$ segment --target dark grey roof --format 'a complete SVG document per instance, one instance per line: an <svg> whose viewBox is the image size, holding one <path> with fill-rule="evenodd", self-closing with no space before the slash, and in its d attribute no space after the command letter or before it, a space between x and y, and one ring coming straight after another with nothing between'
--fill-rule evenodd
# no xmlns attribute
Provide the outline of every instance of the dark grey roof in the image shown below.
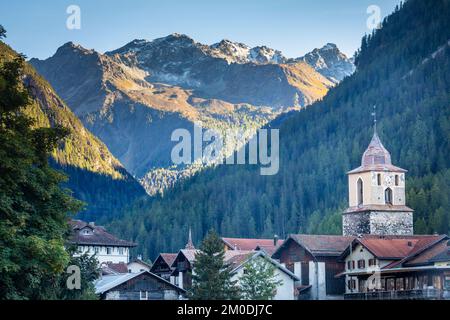
<svg viewBox="0 0 450 320"><path fill-rule="evenodd" d="M89 245L112 246L133 247L137 245L133 243L125 240L120 239L113 235L107 232L104 227L98 226L84 222L80 220L73 220L69 222L72 228L72 234L69 238L69 243L79 245ZM86 235L81 232L87 228L91 230L90 234Z"/></svg>

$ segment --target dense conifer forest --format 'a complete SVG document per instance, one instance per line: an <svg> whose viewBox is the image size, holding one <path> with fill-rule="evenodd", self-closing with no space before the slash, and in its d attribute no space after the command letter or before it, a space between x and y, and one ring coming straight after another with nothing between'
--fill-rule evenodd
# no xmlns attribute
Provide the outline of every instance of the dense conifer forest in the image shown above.
<svg viewBox="0 0 450 320"><path fill-rule="evenodd" d="M116 232L141 244L137 251L151 258L161 251L175 251L185 244L189 226L193 229L194 237L199 241L210 228L215 228L222 236L262 237L285 236L289 233L313 233L341 234L341 212L346 208L348 195L346 172L359 166L362 154L369 143L373 130L372 108L376 104L378 117L378 132L385 146L391 153L394 164L407 169L407 204L415 210L415 233L448 233L450 209L450 42L450 0L427 1L409 0L382 22L382 28L363 38L361 48L356 54L357 72L334 89L321 101L295 114L280 125L280 172L274 176L260 176L258 166L220 166L206 170L178 185L164 196L138 202L127 213L123 219L112 222L109 226Z"/></svg>

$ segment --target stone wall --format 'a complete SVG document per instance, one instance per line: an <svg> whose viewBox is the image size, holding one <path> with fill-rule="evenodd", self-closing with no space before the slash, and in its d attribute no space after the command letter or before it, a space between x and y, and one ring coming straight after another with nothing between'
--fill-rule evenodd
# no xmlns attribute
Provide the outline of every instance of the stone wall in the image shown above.
<svg viewBox="0 0 450 320"><path fill-rule="evenodd" d="M355 236L367 234L380 235L413 235L413 212L402 212L392 211L388 212L382 211L367 211L369 212L347 213L343 214L343 235L348 236Z"/></svg>
<svg viewBox="0 0 450 320"><path fill-rule="evenodd" d="M370 217L370 233L378 235L413 235L413 212L371 212Z"/></svg>
<svg viewBox="0 0 450 320"><path fill-rule="evenodd" d="M343 236L356 236L366 234L370 234L370 212L364 212L362 213L347 213L343 214L343 221L342 225L343 229Z"/></svg>

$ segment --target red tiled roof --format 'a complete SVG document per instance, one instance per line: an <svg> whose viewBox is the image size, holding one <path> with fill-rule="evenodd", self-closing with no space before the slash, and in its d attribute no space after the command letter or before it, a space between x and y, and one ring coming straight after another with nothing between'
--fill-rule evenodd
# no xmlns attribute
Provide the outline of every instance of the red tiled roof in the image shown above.
<svg viewBox="0 0 450 320"><path fill-rule="evenodd" d="M243 263L253 255L256 253L253 251L242 251L236 250L238 251L227 251L225 255L224 261L233 269L237 267ZM235 253L236 254L231 254L231 253Z"/></svg>
<svg viewBox="0 0 450 320"><path fill-rule="evenodd" d="M435 242L441 237L433 235L416 236L381 236L367 235L358 240L360 243L379 259L402 259L415 253Z"/></svg>
<svg viewBox="0 0 450 320"><path fill-rule="evenodd" d="M308 250L313 254L317 256L324 255L340 255L350 244L354 239L354 237L346 236L324 235L312 235L298 234L294 234L289 236L295 241L304 247Z"/></svg>
<svg viewBox="0 0 450 320"><path fill-rule="evenodd" d="M278 245L277 247L271 246L261 246L261 245L257 247L256 250L261 250L268 254L270 256L272 256L275 251L280 247Z"/></svg>
<svg viewBox="0 0 450 320"><path fill-rule="evenodd" d="M106 267L118 273L128 273L128 269L127 264L126 264L122 262L120 263L106 263Z"/></svg>
<svg viewBox="0 0 450 320"><path fill-rule="evenodd" d="M79 245L89 245L96 246L94 245L109 246L115 246L132 247L137 246L133 243L120 239L113 235L107 232L104 227L98 226L84 222L80 220L72 220L68 223L72 226L72 234L69 238L69 243ZM88 227L92 232L88 235L83 235L80 231Z"/></svg>
<svg viewBox="0 0 450 320"><path fill-rule="evenodd" d="M283 240L279 240L278 239L276 247L274 244L274 239L258 239L238 238L222 238L223 242L227 245L232 249L243 250L255 250L259 247L270 248L268 247L276 248L280 246L283 242Z"/></svg>
<svg viewBox="0 0 450 320"><path fill-rule="evenodd" d="M436 245L426 248L434 242L430 242L422 247L424 250L418 253L417 250L410 255L417 253L418 254L406 260L404 263L405 266L414 266L432 264L439 261L450 261L450 248L447 243L449 238L445 236L439 236L434 243L437 241Z"/></svg>
<svg viewBox="0 0 450 320"><path fill-rule="evenodd" d="M172 265L175 260L177 256L177 254L175 253L161 253L160 255L161 257L169 267Z"/></svg>
<svg viewBox="0 0 450 320"><path fill-rule="evenodd" d="M181 249L180 251L186 258L191 264L195 261L195 255L200 251L196 249Z"/></svg>

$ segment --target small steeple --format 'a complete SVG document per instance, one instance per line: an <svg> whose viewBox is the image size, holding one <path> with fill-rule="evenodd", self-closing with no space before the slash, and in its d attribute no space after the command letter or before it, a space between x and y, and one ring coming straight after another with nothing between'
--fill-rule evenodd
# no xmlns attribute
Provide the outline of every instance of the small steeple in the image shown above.
<svg viewBox="0 0 450 320"><path fill-rule="evenodd" d="M189 235L188 242L185 247L185 249L187 249L194 250L195 248L195 247L192 240L192 232L190 227L189 229Z"/></svg>
<svg viewBox="0 0 450 320"><path fill-rule="evenodd" d="M374 119L374 135L377 135L377 124L376 105L373 106L374 111L373 111L372 115Z"/></svg>

